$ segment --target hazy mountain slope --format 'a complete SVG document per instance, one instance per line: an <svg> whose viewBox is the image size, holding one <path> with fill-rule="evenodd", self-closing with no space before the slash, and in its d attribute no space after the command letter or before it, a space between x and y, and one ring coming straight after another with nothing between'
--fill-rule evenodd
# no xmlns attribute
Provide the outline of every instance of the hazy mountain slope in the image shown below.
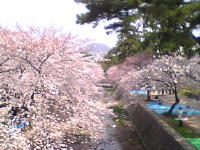
<svg viewBox="0 0 200 150"><path fill-rule="evenodd" d="M104 44L100 43L93 43L86 45L86 50L89 54L94 55L99 55L104 56L111 48Z"/></svg>

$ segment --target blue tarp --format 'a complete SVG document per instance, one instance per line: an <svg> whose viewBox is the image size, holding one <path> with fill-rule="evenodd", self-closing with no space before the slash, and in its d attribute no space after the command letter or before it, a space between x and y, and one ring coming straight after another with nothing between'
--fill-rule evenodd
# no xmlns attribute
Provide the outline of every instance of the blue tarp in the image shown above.
<svg viewBox="0 0 200 150"><path fill-rule="evenodd" d="M13 126L10 126L8 133L13 134L21 132L22 128L23 130L28 124L29 126L29 122L22 122L18 124Z"/></svg>
<svg viewBox="0 0 200 150"><path fill-rule="evenodd" d="M17 123L17 128L21 128L21 129L25 128L25 127L27 123L26 122L22 122L18 124Z"/></svg>
<svg viewBox="0 0 200 150"><path fill-rule="evenodd" d="M164 104L157 102L151 102L147 104L147 107L155 111L156 113L161 114L168 112L171 107L171 105ZM193 109L192 107L184 104L180 104L176 105L176 106L173 111L173 114L178 114L178 109L181 107L183 111L183 114L189 115L196 114L200 114L200 111L198 110Z"/></svg>
<svg viewBox="0 0 200 150"><path fill-rule="evenodd" d="M145 90L132 90L131 89L130 94L134 94L145 95L147 94L147 91Z"/></svg>

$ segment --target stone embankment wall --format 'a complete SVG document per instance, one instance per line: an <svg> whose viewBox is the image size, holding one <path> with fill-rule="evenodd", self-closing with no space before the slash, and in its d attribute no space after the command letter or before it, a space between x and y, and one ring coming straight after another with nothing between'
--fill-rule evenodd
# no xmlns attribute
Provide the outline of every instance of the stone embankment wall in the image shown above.
<svg viewBox="0 0 200 150"><path fill-rule="evenodd" d="M158 117L152 110L150 110L143 105L133 105L128 108L129 116L129 117L133 122L133 124L146 150L195 150L195 148L182 137L177 133L165 122Z"/></svg>

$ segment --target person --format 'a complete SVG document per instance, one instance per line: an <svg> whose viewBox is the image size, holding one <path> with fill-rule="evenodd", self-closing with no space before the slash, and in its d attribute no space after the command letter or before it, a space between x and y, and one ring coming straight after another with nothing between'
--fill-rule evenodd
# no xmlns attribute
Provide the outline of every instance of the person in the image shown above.
<svg viewBox="0 0 200 150"><path fill-rule="evenodd" d="M200 92L199 92L196 99L197 103L199 103L200 101Z"/></svg>
<svg viewBox="0 0 200 150"><path fill-rule="evenodd" d="M169 95L172 95L172 90L173 89L169 88Z"/></svg>
<svg viewBox="0 0 200 150"><path fill-rule="evenodd" d="M182 121L183 119L183 112L182 107L179 107L178 113L179 127L181 127L183 123Z"/></svg>
<svg viewBox="0 0 200 150"><path fill-rule="evenodd" d="M162 87L161 91L161 94L164 95L164 89Z"/></svg>
<svg viewBox="0 0 200 150"><path fill-rule="evenodd" d="M156 95L155 98L156 101L159 101L160 100L158 95Z"/></svg>

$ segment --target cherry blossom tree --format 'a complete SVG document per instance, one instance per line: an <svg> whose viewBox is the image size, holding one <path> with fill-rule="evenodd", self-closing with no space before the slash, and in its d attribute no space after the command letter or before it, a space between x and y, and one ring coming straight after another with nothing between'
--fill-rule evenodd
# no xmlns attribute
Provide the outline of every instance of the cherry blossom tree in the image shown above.
<svg viewBox="0 0 200 150"><path fill-rule="evenodd" d="M168 57L163 57L154 61L153 64L147 67L147 72L149 76L148 78L153 82L158 82L160 87L167 87L171 90L173 91L175 97L175 101L171 107L169 111L169 113L172 113L175 106L180 102L180 98L178 97L178 93L181 88L182 87L185 76L184 74L185 70L185 66L183 66L177 57L172 57L166 56Z"/></svg>
<svg viewBox="0 0 200 150"><path fill-rule="evenodd" d="M175 98L175 102L172 105L168 113L172 113L174 108L180 101L180 99L178 95L179 91L186 85L187 85L187 82L191 82L186 78L190 75L190 76L194 76L194 74L197 78L199 75L194 67L194 66L198 67L198 61L196 61L197 58L190 59L190 60L180 56L172 57L174 56L164 56L157 59L155 59L152 64L149 65L140 71L139 75L141 79L141 81L148 85L155 86L164 89L164 88L168 88L169 92L174 94ZM190 72L194 72L195 70L196 74L193 73L193 74ZM150 93L150 92L151 91L147 92Z"/></svg>
<svg viewBox="0 0 200 150"><path fill-rule="evenodd" d="M200 73L198 68L200 67L199 62L199 56L196 56L189 59L179 56L163 56L159 58L156 58L152 61L147 61L148 63L142 65L139 62L140 66L139 68L129 64L135 64L135 59L131 59L132 63L126 64L126 67L114 66L109 69L107 73L108 75L112 76L111 79L116 79L118 94L124 95L122 94L128 95L131 89L143 89L147 90L147 100L152 99L150 98L151 92L155 89L159 89L163 93L167 89L169 94L174 94L175 100L169 112L172 113L174 108L180 101L178 94L180 89L184 88L184 86L188 85L188 82L195 81L199 81L199 77ZM128 99L128 97L133 100L133 97L129 96L124 99ZM139 56L141 61L145 59ZM117 73L121 71L123 74ZM115 74L115 78L113 77Z"/></svg>
<svg viewBox="0 0 200 150"><path fill-rule="evenodd" d="M198 55L193 56L190 60L189 58L186 62L185 60L185 63L191 64L187 66L185 74L188 78L192 79L193 81L200 82L200 56Z"/></svg>
<svg viewBox="0 0 200 150"><path fill-rule="evenodd" d="M140 98L137 97L136 99L133 94L132 96L129 91L133 89L137 89L141 88L140 83L139 85L139 81L141 81L140 75L139 71L145 67L152 62L152 54L148 52L144 52L128 58L121 64L116 65L111 67L107 72L108 79L113 80L111 81L115 82L116 92L115 91L117 99L122 99L126 101L131 103L134 99L135 101ZM143 84L145 82L140 82L141 83Z"/></svg>
<svg viewBox="0 0 200 150"><path fill-rule="evenodd" d="M18 26L16 30L12 31L1 27L0 34L0 54L1 52L0 71L1 89L8 91L6 94L11 95L10 91L15 92L16 96L10 98L9 105L20 108L23 106L27 106L30 114L28 120L32 127L30 131L17 137L23 139L23 143L16 139L22 145L16 145L21 149L27 146L27 143L30 139L26 138L26 134L30 135L32 144L28 147L36 148L37 143L47 142L46 138L56 141L63 136L66 131L80 129L88 132L88 135L94 135L100 134L99 129L103 130L103 125L101 124L102 116L97 114L96 106L103 113L106 107L102 106L99 100L101 97L101 93L99 93L99 87L96 87L96 82L103 79L104 74L100 65L90 60L90 58L84 56L80 51L84 48L85 40L81 40L70 34L66 34L59 32L52 28L41 30L38 28L31 27L27 29L24 29ZM7 136L7 145L8 145L10 138ZM99 128L95 128L98 124ZM60 133L58 134L51 134L53 133ZM12 149L9 146L8 149Z"/></svg>

